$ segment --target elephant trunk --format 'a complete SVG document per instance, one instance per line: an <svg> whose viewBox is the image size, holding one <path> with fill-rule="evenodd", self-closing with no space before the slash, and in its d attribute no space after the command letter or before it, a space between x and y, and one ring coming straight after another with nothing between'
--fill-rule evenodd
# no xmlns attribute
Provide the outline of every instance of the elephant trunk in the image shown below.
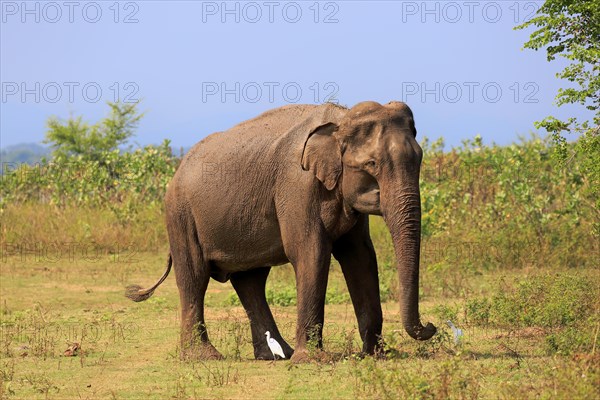
<svg viewBox="0 0 600 400"><path fill-rule="evenodd" d="M400 190L381 192L381 206L384 219L391 233L393 241L401 289L400 304L404 329L413 338L419 340L428 340L437 332L434 325L429 323L424 327L420 320L418 300L419 284L420 245L421 223L421 216L420 195L418 183L408 188L404 188Z"/></svg>

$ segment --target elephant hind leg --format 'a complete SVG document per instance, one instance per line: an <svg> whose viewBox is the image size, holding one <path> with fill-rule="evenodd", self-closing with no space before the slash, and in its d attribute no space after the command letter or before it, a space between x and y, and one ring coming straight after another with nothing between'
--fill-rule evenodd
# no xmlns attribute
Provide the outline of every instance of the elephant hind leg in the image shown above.
<svg viewBox="0 0 600 400"><path fill-rule="evenodd" d="M272 337L281 345L286 358L290 358L294 351L282 337L277 327L266 299L265 292L266 281L271 267L265 267L236 273L232 274L231 279L232 284L237 293L250 321L255 359L273 359L273 355L267 344L265 333L269 331Z"/></svg>
<svg viewBox="0 0 600 400"><path fill-rule="evenodd" d="M181 359L221 359L222 355L216 350L209 340L204 317L204 300L210 277L210 269L203 257L202 250L196 232L195 226L192 218L168 218L167 228L169 235L171 253L173 261L180 298L181 314Z"/></svg>
<svg viewBox="0 0 600 400"><path fill-rule="evenodd" d="M218 352L210 342L205 322L204 313L204 299L209 280L209 276L196 276L191 279L182 279L178 279L181 310L181 355L183 359L192 359L200 360L221 359L222 355Z"/></svg>

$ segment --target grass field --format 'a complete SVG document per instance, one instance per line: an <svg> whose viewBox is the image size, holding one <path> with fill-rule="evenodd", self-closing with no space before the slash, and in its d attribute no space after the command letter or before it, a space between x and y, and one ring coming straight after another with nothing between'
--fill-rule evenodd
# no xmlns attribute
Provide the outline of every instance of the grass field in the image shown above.
<svg viewBox="0 0 600 400"><path fill-rule="evenodd" d="M3 254L1 276L0 398L328 398L596 398L600 397L599 300L600 277L596 268L553 269L551 275L539 269L501 270L452 273L422 266L422 320L435 322L440 332L429 342L415 342L402 331L393 289L384 304L384 337L390 351L386 360L355 357L360 348L356 322L339 267L332 263L324 332L325 353L315 354L313 363L293 365L288 361L253 361L249 323L229 283L210 282L207 298L207 324L212 342L227 357L224 361L185 363L178 358L179 302L174 276L170 276L151 299L143 303L132 303L123 296L123 288L129 283L151 284L163 271L166 251L106 254L96 255L83 251L84 247L72 245L49 252L33 247ZM273 312L284 337L292 344L296 317L293 273L290 266L273 268L267 287L273 304ZM535 303L544 304L532 316L557 315L573 319L561 324L520 318ZM537 292L521 282L542 282L543 292L558 290L562 295L557 303L550 297L530 302ZM380 258L384 260L390 250L377 225L373 233ZM456 345L445 321L450 318L465 332L462 344ZM63 354L76 342L81 346L72 356ZM578 293L590 301L570 300L570 293ZM521 293L524 297L502 297L502 293ZM486 298L491 301L488 308L481 306ZM550 280L565 286L554 287Z"/></svg>
<svg viewBox="0 0 600 400"><path fill-rule="evenodd" d="M422 226L420 305L423 323L434 322L439 332L428 342L413 341L401 330L393 243L381 217L371 217L371 235L377 252L384 319L385 359L356 356L361 347L354 312L338 265L332 262L326 301L324 336L325 353L314 351L312 363L293 365L286 361L254 361L249 323L230 284L209 283L206 314L210 339L227 359L216 362L181 362L179 358L179 302L174 276L170 276L150 300L137 304L124 298L124 287L130 284L150 285L162 274L168 252L163 203L164 190L179 162L166 143L126 153L111 151L102 155L103 164L80 157L60 158L45 166L22 166L0 178L0 398L175 398L286 398L460 399L535 398L600 399L600 215L595 176L583 167L593 160L572 149L571 162L562 169L551 156L553 149L549 141L534 136L509 146L484 146L481 137L465 141L462 147L444 151L443 141L420 140L426 154L421 174ZM295 277L290 266L273 268L267 286L267 296L283 336L293 345L296 319ZM456 345L447 320L464 330L463 341Z"/></svg>

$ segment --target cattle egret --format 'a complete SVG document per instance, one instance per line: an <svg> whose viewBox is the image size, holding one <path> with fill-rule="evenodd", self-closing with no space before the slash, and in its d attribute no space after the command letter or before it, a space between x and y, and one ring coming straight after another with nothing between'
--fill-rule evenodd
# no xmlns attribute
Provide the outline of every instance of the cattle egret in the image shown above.
<svg viewBox="0 0 600 400"><path fill-rule="evenodd" d="M284 359L286 358L282 348L281 346L275 339L270 337L270 333L271 332L267 331L265 332L267 343L269 348L273 354L274 360L276 359L276 355L277 355Z"/></svg>
<svg viewBox="0 0 600 400"><path fill-rule="evenodd" d="M452 330L454 335L454 341L457 346L460 342L463 335L463 333L462 329L457 328L449 319L447 322L447 323Z"/></svg>

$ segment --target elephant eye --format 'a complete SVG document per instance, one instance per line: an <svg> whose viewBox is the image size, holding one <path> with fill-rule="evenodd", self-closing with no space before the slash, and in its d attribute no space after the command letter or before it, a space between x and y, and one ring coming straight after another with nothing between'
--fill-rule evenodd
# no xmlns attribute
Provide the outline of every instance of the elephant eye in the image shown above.
<svg viewBox="0 0 600 400"><path fill-rule="evenodd" d="M369 160L364 163L365 170L366 169L374 169L376 166L376 162L373 160Z"/></svg>

